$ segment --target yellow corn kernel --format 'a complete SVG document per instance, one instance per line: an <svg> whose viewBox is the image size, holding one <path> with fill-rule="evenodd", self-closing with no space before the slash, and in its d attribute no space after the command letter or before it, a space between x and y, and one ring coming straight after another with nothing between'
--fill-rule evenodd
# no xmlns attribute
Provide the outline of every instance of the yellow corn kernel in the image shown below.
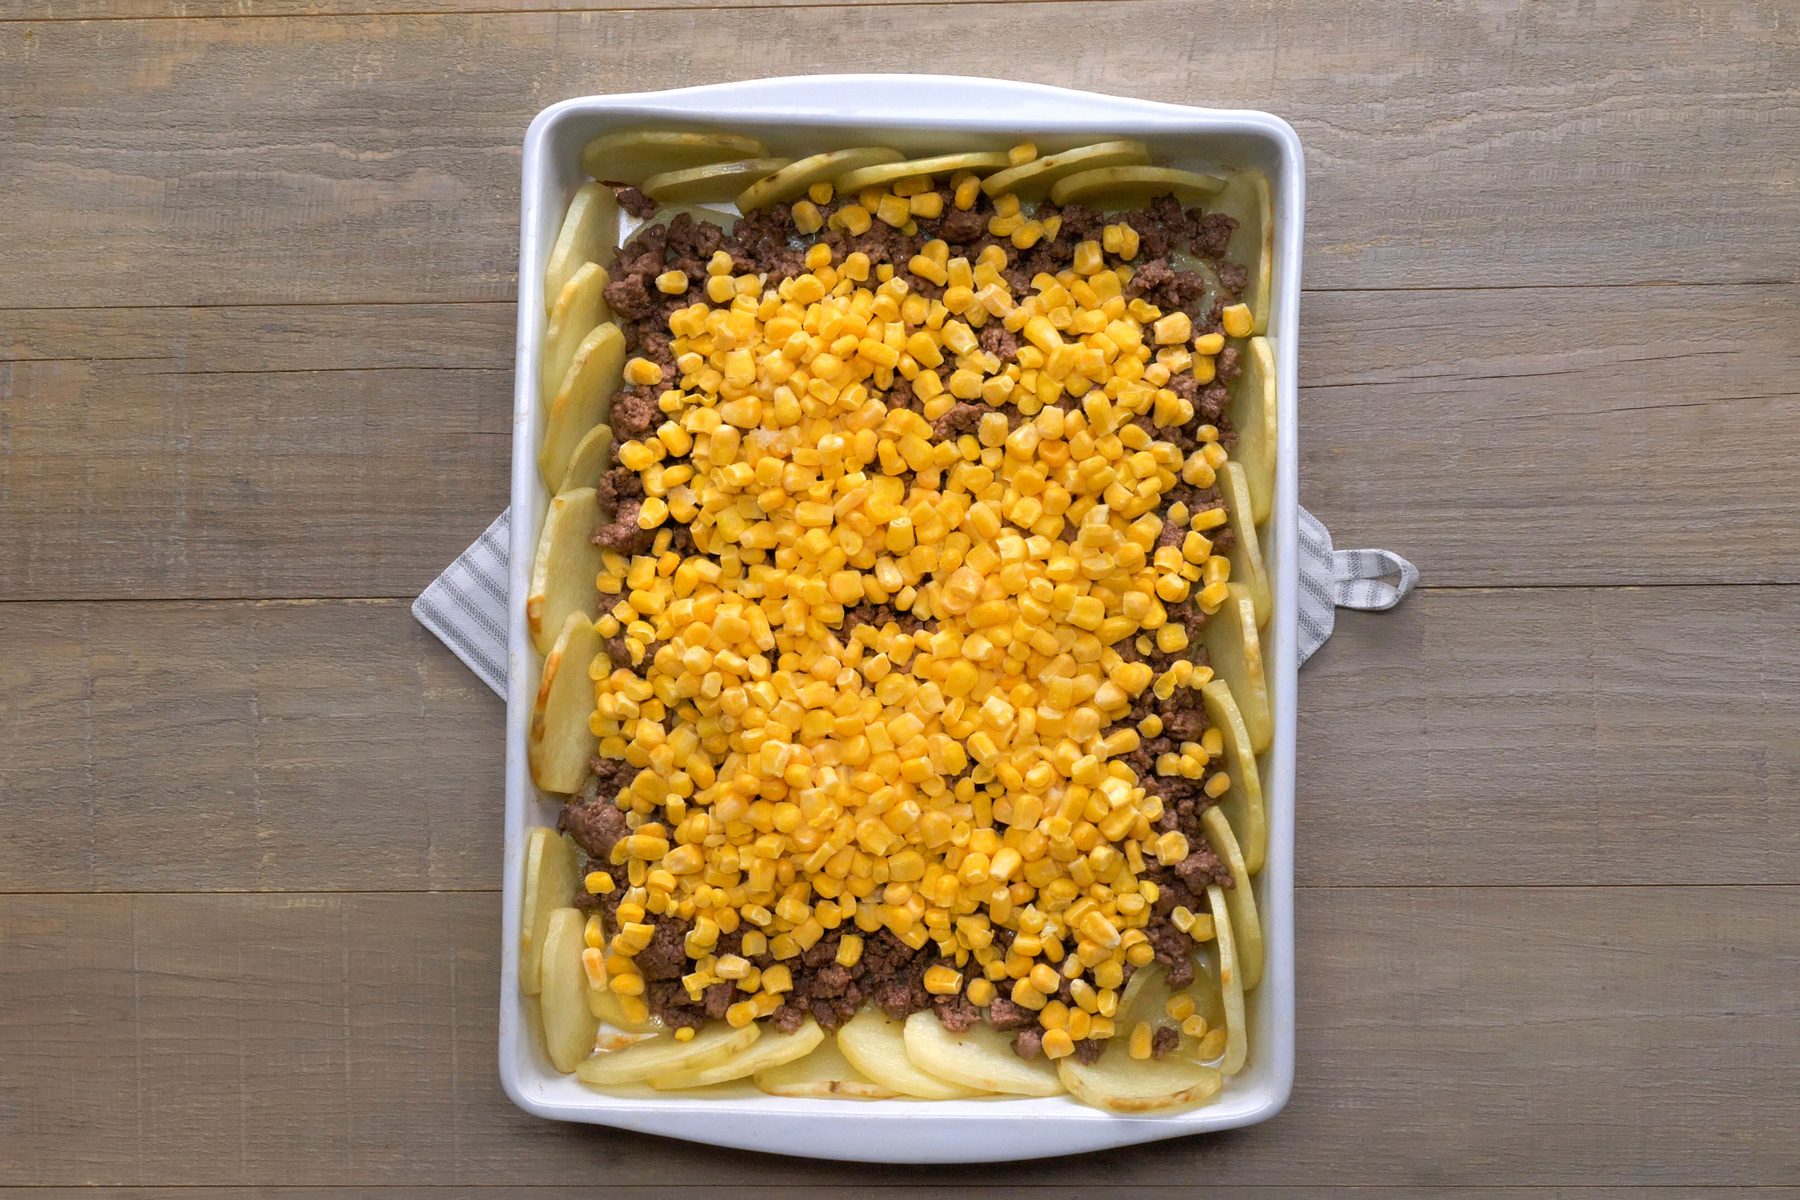
<svg viewBox="0 0 1800 1200"><path fill-rule="evenodd" d="M985 978L979 977L970 981L966 989L966 995L970 1002L981 1008L989 1007L997 996L997 990L993 982Z"/></svg>
<svg viewBox="0 0 1800 1200"><path fill-rule="evenodd" d="M1176 311L1160 318L1153 324L1153 341L1160 346L1177 346L1187 341L1192 333L1191 319L1186 312ZM1171 369L1180 369L1174 367L1171 363Z"/></svg>
<svg viewBox="0 0 1800 1200"><path fill-rule="evenodd" d="M926 991L933 995L957 995L962 989L963 976L952 967L941 965L937 965L926 969L923 978L923 985Z"/></svg>
<svg viewBox="0 0 1800 1200"><path fill-rule="evenodd" d="M683 1026L677 1028L674 1033L675 1040L682 1042L692 1041L696 1035L697 1032L695 1028L690 1026Z"/></svg>
<svg viewBox="0 0 1800 1200"><path fill-rule="evenodd" d="M941 193L934 191L927 191L909 197L908 202L911 215L918 218L935 219L943 215L944 199Z"/></svg>
<svg viewBox="0 0 1800 1200"><path fill-rule="evenodd" d="M1221 310L1220 317L1224 332L1228 336L1235 338L1249 336L1253 326L1252 316L1249 307L1242 303L1227 306Z"/></svg>
<svg viewBox="0 0 1800 1200"><path fill-rule="evenodd" d="M1044 1034L1041 1046L1045 1056L1053 1060L1069 1056L1074 1053L1074 1040L1066 1030L1054 1029Z"/></svg>
<svg viewBox="0 0 1800 1200"><path fill-rule="evenodd" d="M818 232L824 226L824 219L815 203L810 199L802 199L791 206L791 214L795 227L800 233L808 235Z"/></svg>
<svg viewBox="0 0 1800 1200"><path fill-rule="evenodd" d="M1147 1060L1152 1056L1153 1030L1148 1022L1139 1021L1133 1028L1129 1038L1128 1051L1132 1059Z"/></svg>
<svg viewBox="0 0 1800 1200"><path fill-rule="evenodd" d="M898 228L905 225L911 217L910 205L906 198L891 194L882 197L876 206L874 215L888 225Z"/></svg>
<svg viewBox="0 0 1800 1200"><path fill-rule="evenodd" d="M1008 149L1008 160L1010 165L1017 166L1031 161L1038 156L1037 148L1033 142L1023 142Z"/></svg>
<svg viewBox="0 0 1800 1200"><path fill-rule="evenodd" d="M663 370L658 364L641 357L633 357L626 363L623 374L626 382L636 385L645 386L660 384L664 378Z"/></svg>
<svg viewBox="0 0 1800 1200"><path fill-rule="evenodd" d="M687 292L689 285L688 277L684 271L678 270L669 270L658 275L655 280L655 285L660 292L670 295L677 295Z"/></svg>
<svg viewBox="0 0 1800 1200"><path fill-rule="evenodd" d="M966 211L972 209L980 192L980 179L972 175L965 178L955 185L953 197L953 205L959 210Z"/></svg>
<svg viewBox="0 0 1800 1200"><path fill-rule="evenodd" d="M615 884L614 878L610 873L603 871L590 871L585 875L584 882L585 889L592 894L604 895L609 894L614 890Z"/></svg>

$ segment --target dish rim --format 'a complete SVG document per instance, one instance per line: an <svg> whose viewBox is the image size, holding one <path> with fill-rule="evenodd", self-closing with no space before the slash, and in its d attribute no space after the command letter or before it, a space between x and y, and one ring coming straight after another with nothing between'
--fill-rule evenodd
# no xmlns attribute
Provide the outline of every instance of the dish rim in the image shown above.
<svg viewBox="0 0 1800 1200"><path fill-rule="evenodd" d="M1304 180L1302 145L1290 124L1271 114L1144 101L1029 83L938 75L859 74L774 77L661 91L572 98L542 109L526 132L522 165L520 266L513 421L510 597L524 596L547 492L538 479L535 453L541 415L537 371L544 325L543 263L580 165L558 158L574 140L637 121L748 130L775 142L797 122L818 129L881 129L895 141L953 134L985 135L993 140L1099 134L1257 147L1248 157L1269 173L1276 226L1269 338L1277 363L1278 469L1274 504L1265 536L1275 599L1266 655L1276 728L1265 776L1270 848L1256 887L1269 951L1265 979L1253 993L1252 1068L1232 1080L1214 1104L1167 1114L1122 1116L1086 1107L1069 1098L867 1102L770 1097L741 1086L735 1095L702 1098L650 1092L614 1095L595 1092L552 1070L534 1041L532 1008L516 987L524 834L553 810L530 781L524 746L539 669L520 603L509 603L505 840L499 1065L505 1094L529 1114L788 1155L868 1162L931 1163L1004 1161L1076 1153L1253 1124L1278 1114L1291 1094L1295 1056L1292 882L1297 586L1297 331Z"/></svg>

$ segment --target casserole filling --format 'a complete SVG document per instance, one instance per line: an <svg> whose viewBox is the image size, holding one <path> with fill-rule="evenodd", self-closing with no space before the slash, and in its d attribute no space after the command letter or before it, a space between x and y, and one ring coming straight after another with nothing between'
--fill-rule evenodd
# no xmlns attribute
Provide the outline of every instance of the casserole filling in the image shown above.
<svg viewBox="0 0 1800 1200"><path fill-rule="evenodd" d="M620 205L648 223L618 253L604 296L625 337L624 386L611 402L612 463L597 474L600 568L592 773L561 818L586 857L574 903L602 916L592 967L629 1017L692 1032L709 1023L836 1030L868 1004L897 1019L928 1009L953 1033L985 1024L1010 1035L1018 1055L1094 1061L1114 1037L1133 1059L1159 1058L1190 1036L1215 1058L1225 1036L1188 1002L1124 1027L1121 997L1133 972L1158 962L1177 993L1193 981L1195 951L1217 934L1207 889L1233 886L1203 815L1232 789L1224 731L1211 726L1199 690L1213 680L1201 632L1229 601L1234 534L1218 487L1236 436L1227 412L1250 324L1245 265L1227 260L1233 219L1162 195L1129 212L991 196L971 174L903 179L840 196L828 184L722 225L622 189Z"/></svg>

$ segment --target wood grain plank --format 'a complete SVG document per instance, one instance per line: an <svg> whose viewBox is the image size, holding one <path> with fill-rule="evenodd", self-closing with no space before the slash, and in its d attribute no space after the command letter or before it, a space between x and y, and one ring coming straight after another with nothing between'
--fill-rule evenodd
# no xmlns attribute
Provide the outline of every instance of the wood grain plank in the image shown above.
<svg viewBox="0 0 1800 1200"><path fill-rule="evenodd" d="M735 78L876 68L992 74L994 43L1029 27L1034 44L1006 73L1082 88L1271 109L1292 119L1310 149L1309 281L1322 288L1791 280L1799 279L1800 36L1777 0L1696 7L1646 0L1593 9L1485 2L1438 13L1428 22L1374 0L1250 0L1212 14L1174 0L1084 9L1022 3L925 5L901 22L884 6L210 20L13 23L0 40L13 119L0 128L0 181L17 227L33 233L0 246L0 294L38 305L87 306L112 302L125 278L139 303L496 299L513 293L519 141L530 116L552 100L593 91L659 88Z"/></svg>
<svg viewBox="0 0 1800 1200"><path fill-rule="evenodd" d="M516 1195L536 1198L551 1193L560 1200L603 1200L616 1195L669 1197L673 1200L695 1200L720 1193L717 1186L609 1183L588 1186L538 1185L495 1187L454 1185L326 1187L270 1186L231 1190L235 1200L357 1200L368 1195L378 1200L503 1200ZM1230 1195L1247 1194L1266 1200L1324 1200L1341 1195L1423 1197L1451 1200L1514 1200L1525 1195L1538 1200L1638 1200L1647 1194L1645 1188L1500 1186L1467 1187L1319 1185L1313 1186L1265 1185L1252 1182L1233 1185ZM1681 1200L1797 1200L1800 1187L1679 1187ZM784 1200L788 1197L839 1196L842 1185L739 1186L731 1186L732 1200ZM940 1200L944 1188L882 1179L857 1180L856 1192L879 1195L885 1200ZM218 1195L218 1189L201 1187L106 1188L107 1200L205 1200ZM983 1180L978 1194L985 1200L1068 1195L1066 1183L997 1187ZM8 1188L0 1184L0 1195L9 1200L73 1200L94 1190L74 1187ZM1105 1196L1122 1200L1169 1194L1164 1189L1106 1182ZM1067 1161L1069 1177L1077 1181L1086 1176L1085 1158ZM1208 1196L1223 1194L1209 1187Z"/></svg>
<svg viewBox="0 0 1800 1200"><path fill-rule="evenodd" d="M292 603L215 605L18 605L0 607L0 801L10 832L0 843L0 890L276 889L317 886L323 872L332 888L433 889L491 885L498 879L504 706L396 603Z"/></svg>
<svg viewBox="0 0 1800 1200"><path fill-rule="evenodd" d="M10 315L0 363L0 520L12 532L0 554L0 598L175 595L388 595L416 593L507 504L512 371L495 350L506 342L494 306L435 305L422 308L303 306L268 309L118 309L86 314L28 311Z"/></svg>
<svg viewBox="0 0 1800 1200"><path fill-rule="evenodd" d="M0 0L0 20L30 21L257 18L507 13L546 13L592 11L627 11L684 8L778 8L815 6L800 0L626 0L620 3L596 3L592 0L257 0L253 7L240 0ZM838 0L842 5L918 5L921 0ZM1008 3L1020 0L934 0L938 3ZM1089 0L1057 0L1068 3L1085 3Z"/></svg>
<svg viewBox="0 0 1800 1200"><path fill-rule="evenodd" d="M0 524L17 532L0 543L0 596L16 599L410 595L419 591L505 501L513 314L507 303L10 311L0 323ZM1346 545L1383 543L1414 557L1432 585L1791 582L1800 578L1789 535L1800 519L1800 480L1787 461L1800 432L1793 380L1800 376L1800 286L1710 287L1701 302L1688 287L1309 293L1302 344L1302 497Z"/></svg>
<svg viewBox="0 0 1800 1200"><path fill-rule="evenodd" d="M1675 288L1309 293L1301 338L1301 500L1331 528L1338 546L1383 545L1409 555L1432 585L1793 582L1800 579L1791 533L1800 522L1800 482L1784 449L1800 443L1800 287Z"/></svg>
<svg viewBox="0 0 1800 1200"><path fill-rule="evenodd" d="M1800 623L1800 588L1425 591L1387 615L1341 614L1339 632L1302 674L1298 766L1298 877L1303 885L1800 883L1800 832L1788 811L1800 781L1800 654L1788 632ZM395 602L391 603L10 605L0 612L0 810L8 813L10 837L0 840L0 891L483 889L498 884L503 708Z"/></svg>
<svg viewBox="0 0 1800 1200"><path fill-rule="evenodd" d="M1794 889L1359 889L1306 896L1300 916L1300 1079L1290 1108L1272 1123L1239 1133L1007 1168L1013 1187L1069 1186L1076 1179L1135 1187L1208 1184L1485 1186L1500 1178L1543 1187L1784 1183L1800 1171L1800 1098L1790 1086L1800 1022L1789 985L1800 958ZM497 904L492 894L347 896L8 897L0 900L7 986L0 990L0 1173L17 1184L160 1185L596 1184L847 1186L869 1170L711 1150L699 1155L656 1139L538 1122L511 1109L494 1081ZM904 1182L945 1188L985 1172L950 1168L909 1173Z"/></svg>

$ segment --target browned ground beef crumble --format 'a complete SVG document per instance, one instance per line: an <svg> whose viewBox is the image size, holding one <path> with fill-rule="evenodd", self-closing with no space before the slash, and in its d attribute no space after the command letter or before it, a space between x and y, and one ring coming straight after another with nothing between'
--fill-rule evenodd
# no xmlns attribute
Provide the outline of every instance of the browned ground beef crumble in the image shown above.
<svg viewBox="0 0 1800 1200"><path fill-rule="evenodd" d="M830 244L837 259L860 250L874 263L891 263L913 290L935 299L944 289L906 269L926 241L939 237L971 261L988 245L1000 245L1010 260L1003 272L1015 295L1027 292L1035 275L1067 269L1079 241L1098 240L1103 224L1125 220L1141 239L1126 294L1191 317L1195 335L1220 331L1220 310L1238 300L1247 272L1222 258L1235 222L1162 196L1143 211L1106 215L1080 205L1039 207L1038 218L1060 211L1058 236L1023 252L986 232L992 209L983 195L969 211L946 206L941 219L920 219L913 235L878 222L860 236L828 228L812 238ZM730 231L680 212L665 224L648 225L621 249L606 296L631 352L659 364L668 380L678 378L668 327L670 313L703 300L707 261L720 249L732 256L734 273L762 272L770 286L802 272L804 243L786 206L742 216ZM866 935L862 958L850 969L835 962L844 930L832 930L789 965L794 985L786 1003L769 1018L778 1030L793 1031L809 1016L834 1031L868 1001L896 1019L929 1008L954 1032L983 1021L1015 1034L1014 1049L1025 1059L1039 1054L1044 1032L1034 1013L1001 994L983 1012L965 997L931 995L922 984L926 970L945 961L932 943L915 951L884 929ZM1206 886L1233 884L1228 869L1207 845L1199 818L1212 803L1199 780L1153 775L1155 758L1200 738L1209 725L1202 708L1158 710L1166 725L1124 759L1165 804L1157 831L1179 830L1188 840L1190 854L1175 866L1150 866L1143 875L1160 888L1146 933L1176 989L1193 981L1193 943L1170 919L1177 906L1204 913ZM688 922L653 918L656 933L637 958L652 1013L670 1027L694 1027L723 1016L737 996L732 983L714 984L694 1001L679 981L692 967L684 949ZM610 869L612 846L627 830L626 814L613 801L638 772L622 760L595 757L587 786L564 806L560 823L590 860L585 869ZM627 554L649 550L655 533L637 525L644 492L636 472L614 466L595 481L606 518L591 537L596 544ZM1203 385L1185 371L1167 384L1195 407L1194 425L1214 424L1228 449L1236 441L1225 415L1230 385L1241 371L1239 350L1229 344L1215 358L1216 379ZM616 444L644 437L662 420L657 387L625 386L614 399L610 419ZM910 612L864 603L846 611L844 625L896 623L904 633L930 628ZM959 403L934 422L938 438L973 432L991 405ZM1207 618L1192 599L1170 606L1169 617L1185 626L1193 640L1187 655L1205 663L1198 636ZM1178 482L1164 498L1197 512L1222 506L1217 490ZM981 348L1006 361L1018 355L1020 339L996 321L978 333ZM1176 657L1126 641L1115 647L1122 656L1164 671ZM1192 429L1160 429L1139 416L1148 431L1190 453L1200 442ZM652 217L657 206L634 188L619 189L620 206L637 218ZM578 887L576 903L612 918L621 894L593 895ZM889 407L922 408L908 381L897 378L885 394ZM684 271L691 283L686 293L664 294L653 281L670 270ZM1158 1059L1179 1044L1178 1030L1159 1024L1151 1049ZM1092 1063L1105 1049L1106 1041L1076 1042L1075 1059ZM1158 703L1147 689L1125 719L1135 725ZM741 933L720 934L716 954L742 954ZM1230 549L1232 533L1223 525L1210 534L1217 554ZM675 525L676 551L696 553L685 526ZM612 662L629 662L621 637L606 643ZM1178 544L1184 531L1171 524L1161 544ZM1073 1004L1067 981L1055 998ZM759 968L776 961L766 953L753 960ZM1002 947L1014 935L996 929ZM1021 420L1011 404L998 409Z"/></svg>

